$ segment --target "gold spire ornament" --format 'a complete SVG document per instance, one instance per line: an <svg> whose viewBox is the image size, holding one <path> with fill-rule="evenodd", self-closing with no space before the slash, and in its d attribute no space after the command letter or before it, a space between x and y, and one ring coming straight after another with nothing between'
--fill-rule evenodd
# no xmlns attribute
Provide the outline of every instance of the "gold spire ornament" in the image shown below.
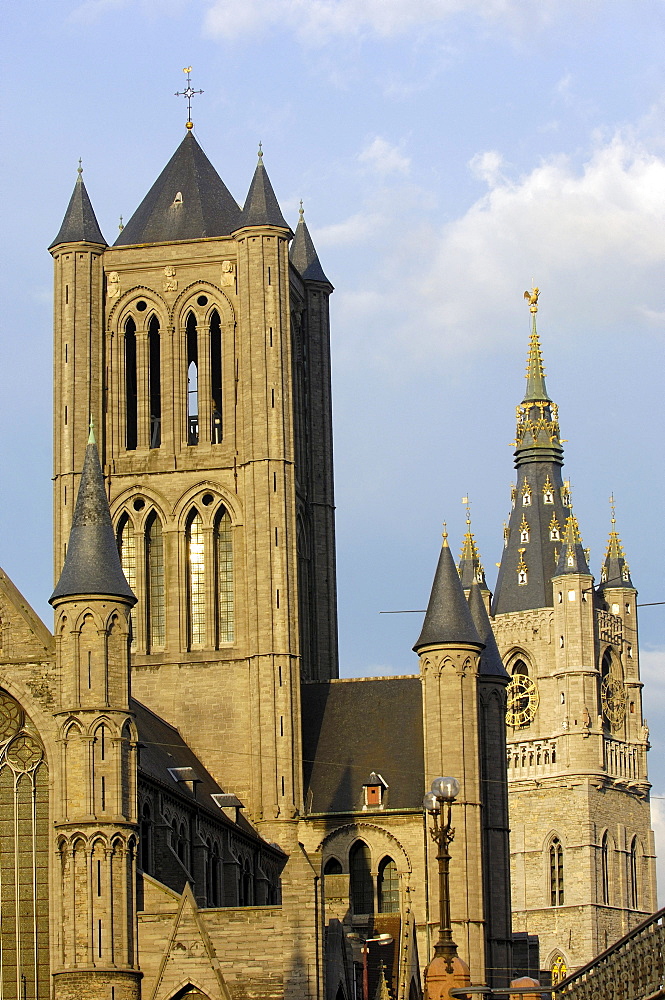
<svg viewBox="0 0 665 1000"><path fill-rule="evenodd" d="M538 287L532 287L531 292L527 291L524 292L524 299L528 301L530 312L535 315L538 310L538 300L540 291Z"/></svg>

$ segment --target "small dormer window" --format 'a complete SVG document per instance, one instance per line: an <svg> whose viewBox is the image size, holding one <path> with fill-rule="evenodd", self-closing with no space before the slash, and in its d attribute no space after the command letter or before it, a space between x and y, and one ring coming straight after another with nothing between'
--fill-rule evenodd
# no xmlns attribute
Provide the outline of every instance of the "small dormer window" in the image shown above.
<svg viewBox="0 0 665 1000"><path fill-rule="evenodd" d="M511 484L511 504L514 509L514 507L516 502L516 498L517 492L515 484Z"/></svg>
<svg viewBox="0 0 665 1000"><path fill-rule="evenodd" d="M510 533L508 525L506 522L504 522L503 529L504 548L507 547Z"/></svg>
<svg viewBox="0 0 665 1000"><path fill-rule="evenodd" d="M574 568L575 564L574 554L570 553L567 558L567 566L571 568Z"/></svg>
<svg viewBox="0 0 665 1000"><path fill-rule="evenodd" d="M528 570L523 558L524 548L519 548L520 560L517 569L518 581L518 585L527 585L528 581Z"/></svg>
<svg viewBox="0 0 665 1000"><path fill-rule="evenodd" d="M363 811L384 808L385 802L385 796L388 786L382 776L375 772L371 772L368 782L363 785Z"/></svg>
<svg viewBox="0 0 665 1000"><path fill-rule="evenodd" d="M525 516L523 516L522 521L520 525L520 541L523 543L528 543L530 539L530 531L528 522L526 520Z"/></svg>
<svg viewBox="0 0 665 1000"><path fill-rule="evenodd" d="M549 537L551 541L556 541L560 540L560 527L557 520L554 514L550 523L549 528Z"/></svg>
<svg viewBox="0 0 665 1000"><path fill-rule="evenodd" d="M179 205L183 203L183 199L182 192L178 191L175 196L173 204L175 205Z"/></svg>
<svg viewBox="0 0 665 1000"><path fill-rule="evenodd" d="M523 483L522 492L522 503L524 507L531 505L531 488L526 478Z"/></svg>

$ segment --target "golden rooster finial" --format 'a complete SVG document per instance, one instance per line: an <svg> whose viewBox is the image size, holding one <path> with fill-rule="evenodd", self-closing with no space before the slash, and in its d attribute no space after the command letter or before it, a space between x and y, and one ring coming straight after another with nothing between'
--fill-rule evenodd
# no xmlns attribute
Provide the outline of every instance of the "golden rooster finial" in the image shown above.
<svg viewBox="0 0 665 1000"><path fill-rule="evenodd" d="M524 292L524 297L528 302L531 314L536 314L538 310L539 287L532 287L531 292L527 291Z"/></svg>

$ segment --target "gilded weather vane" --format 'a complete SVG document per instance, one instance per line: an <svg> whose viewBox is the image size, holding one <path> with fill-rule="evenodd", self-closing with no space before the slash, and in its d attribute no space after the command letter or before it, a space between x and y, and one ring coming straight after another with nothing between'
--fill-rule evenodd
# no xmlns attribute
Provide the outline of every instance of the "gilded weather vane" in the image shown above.
<svg viewBox="0 0 665 1000"><path fill-rule="evenodd" d="M193 129L193 124L191 112L191 101L193 96L197 94L202 94L204 90L194 90L191 86L191 81L190 76L192 68L191 66L183 68L183 72L187 77L187 84L186 89L182 92L175 92L175 96L182 96L187 99L188 107L188 119L186 123L186 128L189 130Z"/></svg>
<svg viewBox="0 0 665 1000"><path fill-rule="evenodd" d="M531 292L527 291L524 292L524 297L528 302L530 308L530 312L533 314L537 313L538 307L539 287L532 287Z"/></svg>

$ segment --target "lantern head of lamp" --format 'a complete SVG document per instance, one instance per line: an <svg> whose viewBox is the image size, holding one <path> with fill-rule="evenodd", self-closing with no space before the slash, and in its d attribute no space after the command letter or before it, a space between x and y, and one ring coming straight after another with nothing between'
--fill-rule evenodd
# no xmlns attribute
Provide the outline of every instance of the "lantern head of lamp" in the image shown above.
<svg viewBox="0 0 665 1000"><path fill-rule="evenodd" d="M434 795L439 801L452 802L460 792L460 783L455 777L437 777L432 781L430 794Z"/></svg>

